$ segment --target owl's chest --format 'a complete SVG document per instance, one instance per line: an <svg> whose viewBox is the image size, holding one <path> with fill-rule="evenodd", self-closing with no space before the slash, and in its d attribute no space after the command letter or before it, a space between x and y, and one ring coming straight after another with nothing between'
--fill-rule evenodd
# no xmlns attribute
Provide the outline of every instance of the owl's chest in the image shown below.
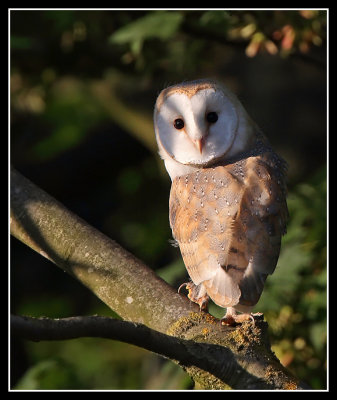
<svg viewBox="0 0 337 400"><path fill-rule="evenodd" d="M262 224L268 231L270 224L269 216L278 214L283 202L282 182L275 178L271 169L257 157L251 157L226 166L218 166L213 168L201 169L189 174L178 177L172 182L170 198L170 222L174 237L180 243L195 241L201 237L213 241L219 238L217 246L221 248L221 243L229 243L228 237L235 235L239 242L249 235L253 235L257 226Z"/></svg>
<svg viewBox="0 0 337 400"><path fill-rule="evenodd" d="M170 203L170 222L175 236L178 241L186 241L196 240L197 237L204 233L216 235L223 234L229 229L229 225L236 215L241 201L243 186L243 182L237 177L232 176L224 167L215 167L217 168L202 169L198 170L194 173L178 177L173 181L171 190Z"/></svg>

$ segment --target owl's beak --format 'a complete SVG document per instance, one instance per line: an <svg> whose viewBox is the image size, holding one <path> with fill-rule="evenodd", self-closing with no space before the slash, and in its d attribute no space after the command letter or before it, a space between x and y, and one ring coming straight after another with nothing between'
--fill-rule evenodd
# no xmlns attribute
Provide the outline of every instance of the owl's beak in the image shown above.
<svg viewBox="0 0 337 400"><path fill-rule="evenodd" d="M200 138L202 139L195 140L194 143L198 150L199 150L200 154L202 154L202 152L204 144L204 138Z"/></svg>

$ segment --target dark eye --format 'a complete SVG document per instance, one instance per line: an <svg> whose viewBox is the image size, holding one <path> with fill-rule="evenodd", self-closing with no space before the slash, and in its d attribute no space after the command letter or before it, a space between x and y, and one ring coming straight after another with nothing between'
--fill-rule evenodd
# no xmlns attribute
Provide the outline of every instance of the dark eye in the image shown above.
<svg viewBox="0 0 337 400"><path fill-rule="evenodd" d="M180 130L184 128L184 121L181 119L179 118L175 120L174 123L174 127L178 130Z"/></svg>
<svg viewBox="0 0 337 400"><path fill-rule="evenodd" d="M206 116L206 120L210 123L214 123L218 120L218 116L216 112L209 112Z"/></svg>

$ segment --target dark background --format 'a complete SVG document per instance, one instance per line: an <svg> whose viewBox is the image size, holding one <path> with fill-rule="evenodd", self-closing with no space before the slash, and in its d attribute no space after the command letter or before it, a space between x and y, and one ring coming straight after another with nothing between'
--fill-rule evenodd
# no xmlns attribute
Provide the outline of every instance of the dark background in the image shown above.
<svg viewBox="0 0 337 400"><path fill-rule="evenodd" d="M249 113L266 134L276 150L289 163L288 180L290 221L276 272L268 280L264 293L254 311L263 312L269 324L273 349L283 364L315 389L326 389L326 150L327 146L326 105L326 11L253 11L58 11L10 10L10 99L11 103L10 158L15 168L84 219L140 258L177 288L187 277L178 250L169 244L168 201L170 181L157 154L152 123L152 113L156 97L165 86L182 81L206 77L218 79L235 92ZM141 349L118 342L94 339L34 343L11 339L11 387L15 389L191 389L193 385L187 375L177 366ZM104 304L78 282L18 241L11 239L11 312L24 315L58 317L95 314L114 315ZM214 306L209 310L219 317L223 311Z"/></svg>

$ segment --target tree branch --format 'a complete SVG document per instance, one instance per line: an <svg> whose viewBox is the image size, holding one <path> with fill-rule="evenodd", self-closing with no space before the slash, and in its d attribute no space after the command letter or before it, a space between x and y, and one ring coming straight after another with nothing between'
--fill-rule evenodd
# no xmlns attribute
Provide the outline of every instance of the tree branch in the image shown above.
<svg viewBox="0 0 337 400"><path fill-rule="evenodd" d="M31 341L62 340L75 339L85 337L97 337L121 341L142 347L142 342L146 334L152 331L157 333L144 325L116 319L108 317L96 316L79 316L66 318L54 319L43 317L37 318L25 316L11 315L10 317L11 333L17 336Z"/></svg>
<svg viewBox="0 0 337 400"><path fill-rule="evenodd" d="M77 334L103 337L104 335L138 345L177 361L203 389L224 389L229 387L239 389L307 389L308 387L292 376L280 363L271 350L267 333L267 322L257 320L254 324L247 322L235 328L223 327L218 320L206 313L199 311L199 307L178 293L141 262L113 241L83 221L42 190L14 170L11 170L11 234L76 278L85 285L126 321L109 322L105 318L92 317L83 320L78 318L52 321L46 319L34 320L34 325L41 330L39 338L62 338L62 335ZM32 319L14 317L14 334L22 330L22 334L37 338L37 330L32 330Z"/></svg>
<svg viewBox="0 0 337 400"><path fill-rule="evenodd" d="M124 319L141 323L163 332L178 318L188 315L192 311L198 311L198 306L189 302L184 296L179 294L170 286L139 260L116 243L88 224L16 171L11 171L11 234L76 278L91 290L105 303Z"/></svg>
<svg viewBox="0 0 337 400"><path fill-rule="evenodd" d="M13 335L32 341L57 340L64 340L88 337L96 337L115 340L135 345L169 358L175 360L179 361L186 365L192 361L186 358L186 351L182 340L159 332L145 326L146 325L116 319L108 317L96 316L79 316L67 318L56 319L52 319L44 317L40 318L35 318L24 316L11 315L11 331ZM192 341L190 345L195 344Z"/></svg>

